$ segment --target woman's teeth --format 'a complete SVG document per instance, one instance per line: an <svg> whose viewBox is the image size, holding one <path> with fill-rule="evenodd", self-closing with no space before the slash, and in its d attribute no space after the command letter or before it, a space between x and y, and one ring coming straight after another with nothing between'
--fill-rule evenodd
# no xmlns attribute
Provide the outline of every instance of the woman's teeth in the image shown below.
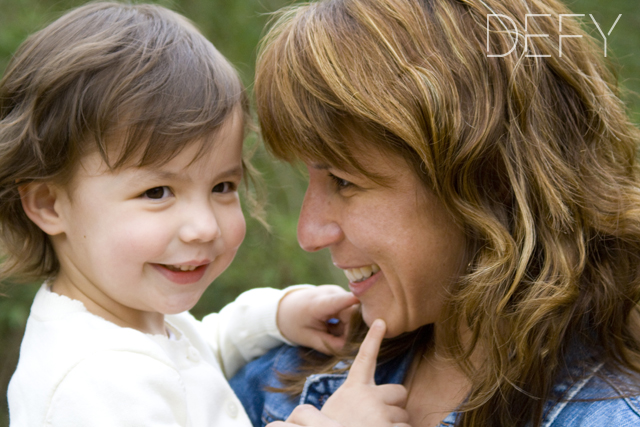
<svg viewBox="0 0 640 427"><path fill-rule="evenodd" d="M374 274L380 271L380 267L375 264L372 265L358 268L349 269L345 269L344 272L346 276L350 282L355 283L365 280L370 277Z"/></svg>
<svg viewBox="0 0 640 427"><path fill-rule="evenodd" d="M189 271L193 271L199 266L189 265L183 265L179 266L171 265L165 265L166 268L173 271L183 271L181 272Z"/></svg>

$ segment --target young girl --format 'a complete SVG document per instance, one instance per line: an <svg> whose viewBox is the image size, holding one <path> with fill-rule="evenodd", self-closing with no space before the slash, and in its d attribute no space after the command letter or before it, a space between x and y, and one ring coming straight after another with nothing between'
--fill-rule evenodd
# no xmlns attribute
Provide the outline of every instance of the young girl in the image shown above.
<svg viewBox="0 0 640 427"><path fill-rule="evenodd" d="M32 306L17 368L8 391L11 426L249 426L249 420L225 379L242 365L286 339L320 349L340 345L340 338L328 334L323 322L354 303L354 297L336 287L304 287L285 290L259 289L242 294L236 302L199 322L185 312L194 306L209 284L228 267L245 235L245 225L237 190L247 169L241 153L248 104L236 72L215 48L184 18L159 6L92 3L70 12L29 39L19 48L0 85L0 236L3 248L2 277L44 281Z"/></svg>

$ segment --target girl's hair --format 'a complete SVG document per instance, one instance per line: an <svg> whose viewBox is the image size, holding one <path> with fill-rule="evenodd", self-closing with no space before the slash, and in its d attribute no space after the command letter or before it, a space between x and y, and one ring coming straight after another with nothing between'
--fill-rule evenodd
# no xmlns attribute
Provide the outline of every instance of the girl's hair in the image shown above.
<svg viewBox="0 0 640 427"><path fill-rule="evenodd" d="M370 176L374 175L355 160L352 131L362 137L357 139L403 156L426 187L435 192L467 235L469 269L451 288L444 316L446 350L472 380L472 389L464 405L460 425L468 426L539 424L553 386L568 364L579 362L575 349L585 349L590 356L614 369L640 373L640 182L635 149L640 137L617 94L616 80L604 64L603 52L572 17L562 17L562 34L583 36L563 38L560 57L558 15L571 13L557 0L328 0L285 9L264 39L258 61L255 91L259 118L266 145L278 158L319 161L339 167L352 167ZM423 328L386 346L391 353L404 342L432 336ZM487 358L482 366L473 367L468 358L477 346ZM549 34L545 37L528 38L525 51L525 15L550 14L527 19L528 34ZM470 346L463 342L458 332L466 325L473 331ZM487 16L491 14L506 15L509 19Z"/></svg>
<svg viewBox="0 0 640 427"><path fill-rule="evenodd" d="M25 41L13 57L0 84L0 239L2 246L0 276L27 280L39 280L57 273L59 265L48 237L24 215L17 187L32 181L68 182L83 155L97 151L111 169L126 166L151 166L168 161L191 143L201 144L200 153L212 143L217 129L235 111L243 111L245 123L248 117L248 104L242 83L233 67L189 21L176 13L156 5L128 5L116 3L89 3L66 14Z"/></svg>

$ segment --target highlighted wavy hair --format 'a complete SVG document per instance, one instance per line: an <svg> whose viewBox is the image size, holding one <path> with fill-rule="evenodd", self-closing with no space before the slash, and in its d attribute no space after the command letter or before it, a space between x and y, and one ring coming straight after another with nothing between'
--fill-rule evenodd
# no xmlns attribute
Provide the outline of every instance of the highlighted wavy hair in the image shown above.
<svg viewBox="0 0 640 427"><path fill-rule="evenodd" d="M425 186L435 192L467 234L469 269L452 287L444 315L447 350L473 382L460 423L469 426L540 424L552 387L576 348L585 349L585 366L592 362L636 375L640 370L640 184L636 153L639 135L618 95L617 84L596 42L571 17L563 17L562 33L583 36L562 39L562 57L559 53L558 15L572 13L556 0L329 0L283 9L262 43L258 64L255 91L259 119L266 144L279 159L319 161L339 167L350 166L368 173L354 158L351 140L344 137L346 128L364 137L358 139L405 157ZM528 51L524 52L525 14L552 14L528 20L528 33L550 36L528 39ZM468 356L480 345L487 359L479 369L470 364ZM460 325L468 325L474 334L469 346L459 337ZM510 16L520 35L508 20L487 19L488 13ZM406 348L397 341L387 344L387 353ZM431 335L419 332L408 338L428 340ZM488 53L506 53L516 44L515 50L503 57L488 57Z"/></svg>

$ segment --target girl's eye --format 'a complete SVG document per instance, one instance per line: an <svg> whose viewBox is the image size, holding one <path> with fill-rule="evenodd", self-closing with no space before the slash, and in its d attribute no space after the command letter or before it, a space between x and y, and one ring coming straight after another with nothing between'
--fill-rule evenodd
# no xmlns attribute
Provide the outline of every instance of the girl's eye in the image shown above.
<svg viewBox="0 0 640 427"><path fill-rule="evenodd" d="M227 193L235 191L237 187L233 182L223 182L218 184L213 187L212 192L217 193Z"/></svg>
<svg viewBox="0 0 640 427"><path fill-rule="evenodd" d="M157 200L162 199L171 195L171 190L166 186L162 186L160 187L155 187L148 190L143 193L143 196L149 199Z"/></svg>
<svg viewBox="0 0 640 427"><path fill-rule="evenodd" d="M341 190L353 186L354 184L350 182L331 173L329 173L329 176L338 190Z"/></svg>

